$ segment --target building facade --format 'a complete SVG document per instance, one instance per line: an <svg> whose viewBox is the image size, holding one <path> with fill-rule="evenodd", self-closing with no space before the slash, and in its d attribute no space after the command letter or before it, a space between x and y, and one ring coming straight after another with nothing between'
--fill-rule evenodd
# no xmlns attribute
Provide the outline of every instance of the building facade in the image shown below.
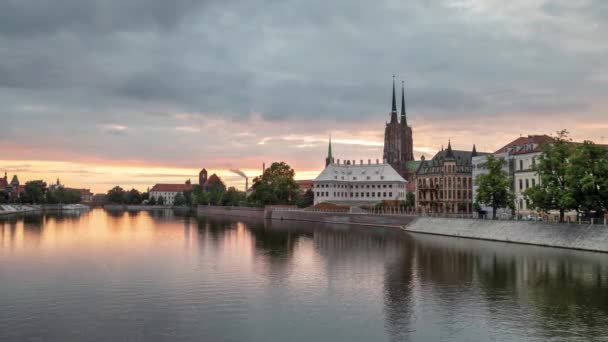
<svg viewBox="0 0 608 342"><path fill-rule="evenodd" d="M530 203L526 200L524 193L527 189L534 186L541 181L537 172L533 170L536 162L542 153L542 146L553 141L551 137L547 135L529 135L524 137L520 137L514 140L497 150L494 154L497 158L502 158L506 160L506 165L502 168L508 172L512 180L511 190L515 196L515 201L514 206L516 215L521 216L535 214L536 211L530 207ZM486 172L482 165L486 161L486 156L475 157L476 166L474 170L475 177ZM511 210L502 207L498 212L501 216L509 216ZM473 189L474 196L476 194L477 188L474 184Z"/></svg>
<svg viewBox="0 0 608 342"><path fill-rule="evenodd" d="M185 191L192 191L192 184L188 183L183 184L157 184L152 187L149 192L149 197L150 199L154 198L157 204L160 197L162 197L165 205L173 205L174 201L176 195Z"/></svg>
<svg viewBox="0 0 608 342"><path fill-rule="evenodd" d="M358 165L355 160L348 160L341 163L332 161L313 181L312 189L314 193L314 204L326 202L345 205L359 205L379 203L383 201L403 201L406 197L406 186L407 182L389 163L380 163L377 159L375 164L369 159L366 164L361 159Z"/></svg>
<svg viewBox="0 0 608 342"><path fill-rule="evenodd" d="M404 86L402 82L401 108L400 119L398 117L395 90L395 81L393 77L392 106L390 116L390 121L385 125L383 160L387 161L404 179L411 181L414 175L417 165L414 161L413 148L413 139L412 128L408 125L405 104Z"/></svg>
<svg viewBox="0 0 608 342"><path fill-rule="evenodd" d="M473 210L472 177L472 158L483 153L478 153L475 147L470 151L453 150L449 141L447 149L443 149L439 152L430 160L422 160L415 177L416 191L416 209L421 212L453 214L471 214Z"/></svg>

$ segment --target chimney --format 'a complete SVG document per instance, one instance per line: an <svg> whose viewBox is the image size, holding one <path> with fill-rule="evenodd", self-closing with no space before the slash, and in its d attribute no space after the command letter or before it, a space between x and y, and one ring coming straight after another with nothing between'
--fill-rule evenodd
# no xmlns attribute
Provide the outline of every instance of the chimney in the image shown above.
<svg viewBox="0 0 608 342"><path fill-rule="evenodd" d="M356 165L356 160L353 160L352 163L352 165Z"/></svg>
<svg viewBox="0 0 608 342"><path fill-rule="evenodd" d="M379 159L376 159L376 164L379 164Z"/></svg>
<svg viewBox="0 0 608 342"><path fill-rule="evenodd" d="M360 165L363 165L363 160L360 160Z"/></svg>
<svg viewBox="0 0 608 342"><path fill-rule="evenodd" d="M265 163L263 163L262 174L264 174L265 170Z"/></svg>
<svg viewBox="0 0 608 342"><path fill-rule="evenodd" d="M247 192L248 188L248 177L246 177L245 180L245 192Z"/></svg>
<svg viewBox="0 0 608 342"><path fill-rule="evenodd" d="M371 159L368 159L368 165L371 165Z"/></svg>

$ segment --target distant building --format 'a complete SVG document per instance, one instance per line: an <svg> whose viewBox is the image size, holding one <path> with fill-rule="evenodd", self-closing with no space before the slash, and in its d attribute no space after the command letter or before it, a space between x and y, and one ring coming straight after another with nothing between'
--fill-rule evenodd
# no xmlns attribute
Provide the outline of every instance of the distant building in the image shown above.
<svg viewBox="0 0 608 342"><path fill-rule="evenodd" d="M61 185L60 181L58 177L55 184L51 184L48 188L48 192L49 191L53 192L58 190L59 189L65 189L65 190L78 192L80 196L80 202L85 203L91 203L93 200L93 193L89 190L91 189L77 188L66 188L62 183Z"/></svg>
<svg viewBox="0 0 608 342"><path fill-rule="evenodd" d="M13 175L11 182L9 184L7 174L5 171L4 177L0 179L0 194L3 194L9 201L13 201L19 198L21 194L25 191L25 186L20 184L19 180L17 175Z"/></svg>
<svg viewBox="0 0 608 342"><path fill-rule="evenodd" d="M203 168L199 174L199 184L201 188L204 192L208 192L216 190L219 191L225 191L226 187L219 177L215 173L208 177L207 176L207 170Z"/></svg>
<svg viewBox="0 0 608 342"><path fill-rule="evenodd" d="M313 189L313 180L296 180L296 182L298 185L300 189L300 192L304 193L305 192Z"/></svg>
<svg viewBox="0 0 608 342"><path fill-rule="evenodd" d="M390 116L390 122L386 123L384 138L384 146L383 159L387 161L401 176L409 182L411 182L415 174L416 169L419 164L414 161L413 148L413 138L412 127L408 125L407 121L405 103L404 86L402 82L402 91L400 121L398 117L396 101L394 76L393 78L392 101L392 106Z"/></svg>
<svg viewBox="0 0 608 342"><path fill-rule="evenodd" d="M416 173L415 179L416 187L416 207L418 211L454 214L460 213L467 214L472 213L473 196L472 191L472 158L483 153L477 153L475 145L471 151L453 150L449 141L447 149L439 151L432 159L428 160L423 159Z"/></svg>
<svg viewBox="0 0 608 342"><path fill-rule="evenodd" d="M542 153L542 148L543 144L551 143L554 139L547 135L529 135L524 137L520 137L514 140L502 147L493 154L497 157L505 159L506 164L503 168L512 178L511 190L515 196L515 201L514 206L517 214L522 215L527 215L536 211L530 206L524 195L525 190L539 183L540 179L536 171L533 170L537 160ZM482 165L486 159L486 155L475 158L476 167L474 170L474 177L487 172ZM502 216L510 216L510 210L506 208L502 208L497 212ZM473 189L474 196L477 192L477 188L474 184Z"/></svg>
<svg viewBox="0 0 608 342"><path fill-rule="evenodd" d="M166 205L173 205L174 199L177 194L186 191L191 191L193 187L192 184L186 183L184 184L157 184L152 187L149 192L149 197L150 199L154 198L157 203L160 197L163 197L164 203Z"/></svg>

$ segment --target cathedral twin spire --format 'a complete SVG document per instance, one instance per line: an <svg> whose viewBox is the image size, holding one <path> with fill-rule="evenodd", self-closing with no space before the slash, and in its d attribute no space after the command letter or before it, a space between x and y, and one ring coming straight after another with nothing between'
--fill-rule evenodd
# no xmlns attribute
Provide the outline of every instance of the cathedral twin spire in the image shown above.
<svg viewBox="0 0 608 342"><path fill-rule="evenodd" d="M396 122L397 120L397 109L396 100L395 81L395 77L393 74L392 102L391 118L391 122ZM407 125L406 115L405 104L404 85L404 81L402 81L402 89L401 110L401 122L406 125Z"/></svg>

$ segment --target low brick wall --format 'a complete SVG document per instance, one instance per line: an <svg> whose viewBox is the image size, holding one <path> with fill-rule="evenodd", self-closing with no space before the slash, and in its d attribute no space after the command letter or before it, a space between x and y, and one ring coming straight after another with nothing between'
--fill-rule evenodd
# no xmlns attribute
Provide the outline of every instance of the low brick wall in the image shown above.
<svg viewBox="0 0 608 342"><path fill-rule="evenodd" d="M209 206L199 205L197 208L197 215L213 215L226 216L243 217L265 219L265 208L249 207L233 207L213 206Z"/></svg>
<svg viewBox="0 0 608 342"><path fill-rule="evenodd" d="M608 252L608 226L602 225L586 225L515 221L501 221L466 219L457 219L421 217L412 221L405 229L409 232L421 233L459 237L517 243L602 252Z"/></svg>

